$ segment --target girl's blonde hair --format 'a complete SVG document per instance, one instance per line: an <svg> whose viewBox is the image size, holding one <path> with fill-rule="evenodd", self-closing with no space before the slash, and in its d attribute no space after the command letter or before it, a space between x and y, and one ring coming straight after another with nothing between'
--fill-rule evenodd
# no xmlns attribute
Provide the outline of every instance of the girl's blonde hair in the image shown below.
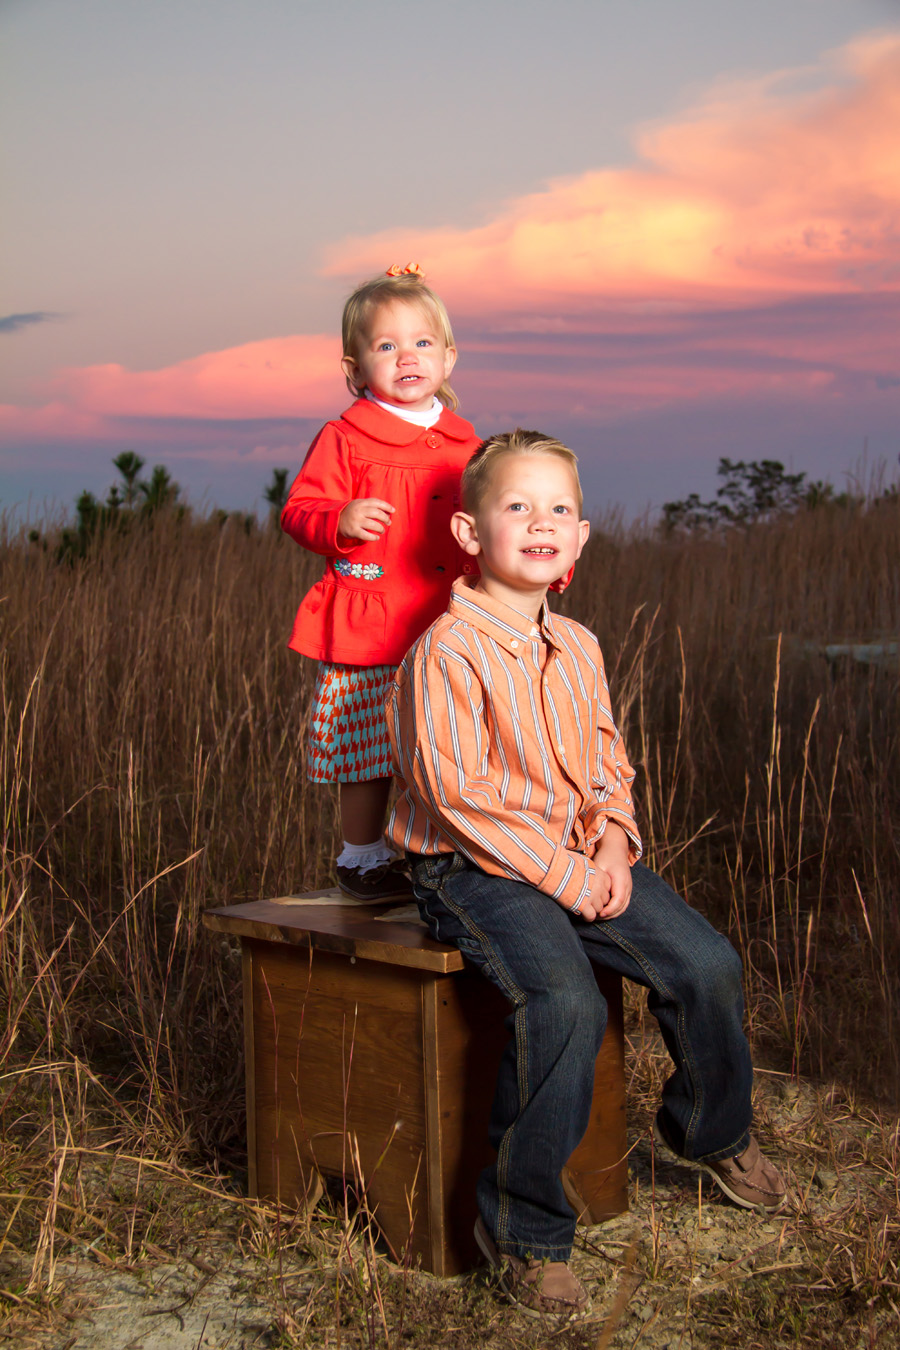
<svg viewBox="0 0 900 1350"><path fill-rule="evenodd" d="M447 347L455 349L455 342L446 308L441 300L426 284L420 273L402 273L398 275L381 275L359 285L348 298L344 308L342 320L342 337L343 357L356 362L363 341L370 328L373 315L383 305L399 302L417 307L435 323ZM448 382L444 380L437 392L437 398L447 409L456 410L459 400ZM348 388L355 397L361 397L365 391L346 376Z"/></svg>

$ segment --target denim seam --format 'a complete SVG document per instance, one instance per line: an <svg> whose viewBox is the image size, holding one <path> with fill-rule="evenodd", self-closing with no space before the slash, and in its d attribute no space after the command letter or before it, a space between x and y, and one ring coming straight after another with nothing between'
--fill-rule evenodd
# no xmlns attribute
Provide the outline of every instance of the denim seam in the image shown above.
<svg viewBox="0 0 900 1350"><path fill-rule="evenodd" d="M710 1164L728 1158L735 1158L745 1151L749 1144L752 1132L747 1127L732 1144L725 1148L702 1156L694 1161L703 1164Z"/></svg>
<svg viewBox="0 0 900 1350"><path fill-rule="evenodd" d="M499 1202L497 1224L497 1237L498 1245L508 1226L508 1191L507 1184L509 1155L514 1131L528 1097L528 1080L527 1076L528 1054L527 1028L524 1018L526 998L523 992L510 978L502 962L498 960L494 949L488 937L471 919L464 909L451 900L442 886L439 891L440 899L459 920L468 933L478 941L485 956L514 1005L514 1032L517 1045L517 1078L519 1106L516 1118L504 1133L498 1149L497 1174Z"/></svg>
<svg viewBox="0 0 900 1350"><path fill-rule="evenodd" d="M497 1226L498 1235L507 1234L509 1223L509 1196L508 1187L509 1157L512 1146L514 1132L527 1098L527 1067L528 1045L524 1003L516 1006L514 1021L515 1034L517 1045L517 1076L519 1091L519 1108L516 1118L505 1131L498 1150L497 1171L498 1193L499 1200Z"/></svg>
<svg viewBox="0 0 900 1350"><path fill-rule="evenodd" d="M693 1089L694 1103L690 1122L685 1133L685 1147L687 1152L690 1148L697 1122L703 1108L703 1087L699 1077L689 1041L685 1033L683 1009L679 1002L677 1024L678 1038L684 1058L683 1068L687 1067ZM654 966L626 939L617 933L611 923L605 930L615 943L632 957L635 961L652 979L653 985L667 996L674 1005L676 1001L666 982L661 980Z"/></svg>
<svg viewBox="0 0 900 1350"><path fill-rule="evenodd" d="M524 1248L520 1243L518 1250L511 1251L504 1247L497 1240L495 1244L500 1254L507 1257L512 1256L522 1260L538 1259L568 1263L571 1256L571 1250L561 1246L549 1247L531 1244Z"/></svg>

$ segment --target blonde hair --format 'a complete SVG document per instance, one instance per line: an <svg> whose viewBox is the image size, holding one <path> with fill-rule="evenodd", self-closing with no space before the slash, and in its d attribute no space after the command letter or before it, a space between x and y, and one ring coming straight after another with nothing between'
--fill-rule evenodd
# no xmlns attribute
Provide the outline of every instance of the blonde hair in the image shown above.
<svg viewBox="0 0 900 1350"><path fill-rule="evenodd" d="M447 348L455 348L455 342L446 308L440 298L426 285L423 276L413 273L405 273L397 276L381 275L359 285L346 301L342 319L342 356L356 362L360 348L369 330L374 313L381 307L398 301L416 307L434 322ZM437 392L437 399L452 411L458 407L459 400L448 382L444 380ZM355 397L363 396L364 388L357 386L346 376L348 388Z"/></svg>
<svg viewBox="0 0 900 1350"><path fill-rule="evenodd" d="M583 508L583 496L577 466L577 458L573 451L559 441L540 432L518 428L512 432L498 434L483 441L470 458L463 472L461 482L461 501L463 512L474 515L480 506L488 489L498 460L502 457L512 455L552 455L564 460L571 469L575 484L579 515Z"/></svg>

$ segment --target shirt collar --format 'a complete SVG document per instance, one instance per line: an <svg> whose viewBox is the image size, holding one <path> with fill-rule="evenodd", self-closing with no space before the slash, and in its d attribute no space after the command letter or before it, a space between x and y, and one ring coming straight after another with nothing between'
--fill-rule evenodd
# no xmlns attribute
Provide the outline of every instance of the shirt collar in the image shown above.
<svg viewBox="0 0 900 1350"><path fill-rule="evenodd" d="M401 446L410 445L423 435L422 429L385 410L376 403L361 397L341 414L341 420L346 421L372 439L390 445ZM460 441L470 440L474 434L471 425L459 416L445 408L433 428L449 439Z"/></svg>
<svg viewBox="0 0 900 1350"><path fill-rule="evenodd" d="M392 406L376 398L367 387L364 391L364 397L370 402L375 404L386 412L422 429L428 430L438 422L443 411L443 406L438 399L434 397L430 408L425 411L416 411L400 406Z"/></svg>
<svg viewBox="0 0 900 1350"><path fill-rule="evenodd" d="M514 654L519 653L522 647L542 637L549 645L558 648L560 643L555 630L552 614L545 600L537 621L475 589L478 579L463 577L453 582L449 607L450 617L464 620L488 635Z"/></svg>

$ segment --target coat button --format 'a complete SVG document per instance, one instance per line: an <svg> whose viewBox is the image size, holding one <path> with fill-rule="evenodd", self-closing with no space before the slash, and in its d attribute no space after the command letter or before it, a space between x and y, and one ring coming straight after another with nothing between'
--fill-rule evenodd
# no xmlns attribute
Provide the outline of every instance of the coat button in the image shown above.
<svg viewBox="0 0 900 1350"><path fill-rule="evenodd" d="M464 574L471 574L473 570L472 566L468 564L465 564L462 569Z"/></svg>
<svg viewBox="0 0 900 1350"><path fill-rule="evenodd" d="M442 440L441 436L433 432L429 432L425 439L425 442L428 447L432 449L437 449L442 444Z"/></svg>

